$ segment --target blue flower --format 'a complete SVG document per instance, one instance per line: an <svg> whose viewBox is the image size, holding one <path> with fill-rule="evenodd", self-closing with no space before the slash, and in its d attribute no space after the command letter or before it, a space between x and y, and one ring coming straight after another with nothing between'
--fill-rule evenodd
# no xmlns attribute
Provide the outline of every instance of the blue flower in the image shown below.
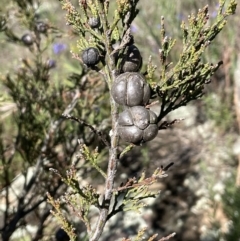
<svg viewBox="0 0 240 241"><path fill-rule="evenodd" d="M216 11L212 11L210 14L211 19L212 18L215 18L217 16L218 12Z"/></svg>
<svg viewBox="0 0 240 241"><path fill-rule="evenodd" d="M52 59L48 59L50 60L47 60L46 65L49 69L55 68L56 66L56 61Z"/></svg>
<svg viewBox="0 0 240 241"><path fill-rule="evenodd" d="M134 24L133 23L130 27L132 33L134 33L138 32L138 26Z"/></svg>
<svg viewBox="0 0 240 241"><path fill-rule="evenodd" d="M54 54L59 54L64 51L67 47L66 44L60 43L55 43L53 46L53 50Z"/></svg>
<svg viewBox="0 0 240 241"><path fill-rule="evenodd" d="M176 18L180 21L184 21L185 19L185 18L184 14L180 13L179 12L176 16Z"/></svg>
<svg viewBox="0 0 240 241"><path fill-rule="evenodd" d="M216 4L214 10L212 11L210 11L210 17L213 18L217 17L218 14L219 4Z"/></svg>

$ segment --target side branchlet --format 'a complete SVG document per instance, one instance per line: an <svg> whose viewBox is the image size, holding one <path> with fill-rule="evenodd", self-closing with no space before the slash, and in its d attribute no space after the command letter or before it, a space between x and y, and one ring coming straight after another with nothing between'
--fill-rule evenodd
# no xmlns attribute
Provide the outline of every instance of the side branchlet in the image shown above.
<svg viewBox="0 0 240 241"><path fill-rule="evenodd" d="M222 30L226 23L226 18L230 15L235 13L236 7L236 1L231 1L224 12L223 9L225 1L221 1L217 17L214 23L209 23L208 5L198 11L197 15L191 14L188 18L188 25L184 22L181 24L183 44L182 52L180 55L179 61L174 65L170 62L168 60L170 52L174 47L176 41L166 35L166 32L164 22L164 18L161 19L161 49L159 50L160 64L160 77L159 83L155 83L152 87L162 103L158 117L158 122L171 111L185 105L192 100L198 99L202 97L204 88L204 85L209 83L212 75L216 72L223 62L221 61L215 64L204 63L202 58L203 54L221 30ZM153 83L150 76L149 83Z"/></svg>

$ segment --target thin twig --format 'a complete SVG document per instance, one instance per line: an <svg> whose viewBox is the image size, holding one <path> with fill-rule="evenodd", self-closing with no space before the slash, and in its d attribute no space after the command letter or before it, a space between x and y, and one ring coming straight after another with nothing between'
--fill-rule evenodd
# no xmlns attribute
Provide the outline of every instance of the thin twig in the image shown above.
<svg viewBox="0 0 240 241"><path fill-rule="evenodd" d="M128 152L136 146L136 145L132 143L130 144L120 153L119 158L120 159Z"/></svg>
<svg viewBox="0 0 240 241"><path fill-rule="evenodd" d="M175 231L174 233L171 234L167 236L162 238L159 240L157 241L164 241L168 240L176 235Z"/></svg>
<svg viewBox="0 0 240 241"><path fill-rule="evenodd" d="M111 56L112 56L116 53L125 48L129 43L131 39L131 31L132 30L128 29L123 37L123 38L119 46L118 46L111 52Z"/></svg>
<svg viewBox="0 0 240 241"><path fill-rule="evenodd" d="M103 135L101 131L99 131L96 129L94 127L83 120L76 117L70 115L62 114L62 118L63 117L67 119L73 120L85 126L90 128L92 131L94 133L99 136L99 137L104 144L109 147L110 147L110 144Z"/></svg>
<svg viewBox="0 0 240 241"><path fill-rule="evenodd" d="M172 126L177 123L179 123L184 120L183 118L181 119L174 119L173 121L169 122L165 121L160 124L159 129L159 130L166 129Z"/></svg>

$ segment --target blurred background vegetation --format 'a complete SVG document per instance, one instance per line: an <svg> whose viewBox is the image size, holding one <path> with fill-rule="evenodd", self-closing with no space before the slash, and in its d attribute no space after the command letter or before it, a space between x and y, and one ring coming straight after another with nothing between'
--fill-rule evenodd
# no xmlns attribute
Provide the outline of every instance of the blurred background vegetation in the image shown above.
<svg viewBox="0 0 240 241"><path fill-rule="evenodd" d="M117 230L110 238L106 233L102 240L115 240L121 237L134 234L143 225L149 225L149 234L157 232L161 237L175 231L177 235L172 240L186 241L199 240L206 241L229 240L240 240L240 192L238 177L238 169L240 157L239 116L236 93L240 96L240 85L237 81L237 73L240 69L238 63L240 47L240 13L238 5L237 14L230 18L226 28L222 31L205 55L206 61L215 63L222 59L224 64L213 77L211 83L205 87L205 96L200 100L196 101L169 114L168 119L185 118L181 123L159 133L157 138L145 146L131 152L121 161L119 173L123 176L133 176L145 169L150 173L158 166L174 162L168 177L164 179L155 187L162 190L158 199L151 202L151 206L143 211L142 223L134 223L134 216L118 216L118 221L109 224L109 228ZM78 61L71 58L70 50L75 49L77 37L65 23L65 14L58 1L41 0L39 7L36 11L38 18L51 26L50 36L43 36L41 40L45 50L37 52L16 42L10 42L3 33L0 33L0 78L0 126L1 150L16 143L15 137L20 133L17 149L7 167L8 171L7 179L3 159L12 154L1 151L0 188L5 188L15 176L37 163L41 148L44 144L44 139L51 123L57 120L70 103L77 89L84 92L73 111L74 115L86 119L94 126L101 126L100 130L109 131L110 123L108 118L109 108L107 101L107 93L101 96L106 87L95 73L88 74L86 87L84 81L85 71ZM187 20L188 15L209 4L210 21L216 16L218 4L216 0L204 0L198 1L190 0L178 1L153 0L149 1L141 0L139 4L140 12L131 28L135 41L143 56L143 70L145 70L150 54L156 64L160 63L158 51L160 47L160 18L164 15L167 35L178 39L171 56L172 61L176 63L181 47L180 23ZM52 148L50 166L64 172L76 155L78 148L74 140L80 139L87 140L91 134L87 128L80 128L78 124L65 120L57 129L49 148ZM44 64L49 60L54 61L54 66L48 69L48 80L43 85L43 79L34 82L38 95L20 96L25 94L28 83L24 82L19 84L14 97L6 86L6 76L17 76L13 81L19 81L19 71L26 66L26 61L37 68L39 63ZM9 14L8 25L19 38L30 31L24 22L19 22L16 0L1 0L0 14ZM51 229L47 217L43 224L44 233L40 236L25 233L9 240L65 240L56 238L59 223L51 223ZM20 101L32 101L31 110L32 116L20 115L25 106ZM94 175L87 176L89 166L84 166L84 176L94 184L99 185ZM39 95L44 95L44 101L39 103L40 107L35 105ZM89 146L93 149L100 144L91 140ZM25 118L20 132L19 126L20 118ZM53 177L47 172L49 176L44 178L50 183ZM18 225L19 229L27 225L28 219L22 225ZM127 227L127 219L132 221ZM72 1L77 6L77 1ZM90 88L93 83L95 88Z"/></svg>

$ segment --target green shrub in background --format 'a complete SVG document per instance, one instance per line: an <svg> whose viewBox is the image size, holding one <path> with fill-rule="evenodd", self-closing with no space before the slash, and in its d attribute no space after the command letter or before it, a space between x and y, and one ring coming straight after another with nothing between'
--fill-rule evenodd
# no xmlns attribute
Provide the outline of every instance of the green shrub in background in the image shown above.
<svg viewBox="0 0 240 241"><path fill-rule="evenodd" d="M39 1L12 1L1 14L2 44L16 53L5 62L6 66L12 64L7 74L2 74L0 87L1 91L1 128L0 161L1 165L0 182L1 189L4 188L1 194L1 223L0 232L3 240L8 240L16 230L24 229L25 223L30 223L29 214L35 210L39 221L34 224L38 227L32 240L38 240L42 238L46 220L50 214L50 206L46 204L46 191L57 197L67 189L58 177L49 172L50 167L58 169L63 173L71 163L79 145L78 140L82 141L91 148L95 148L97 143L93 134L85 122L89 125L100 126L99 121L109 118L104 116L104 111L99 112L98 108L107 106L103 92L105 88L101 77L92 72L87 73L79 64L71 65L71 72L68 65L63 61L67 46L64 42L58 29L39 14ZM82 126L76 123L66 122L62 115L72 113L84 120ZM12 180L19 172L23 173L12 182ZM43 204L43 209L37 209ZM1 70L6 73L6 68ZM62 68L67 68L63 72ZM106 128L106 125L101 127Z"/></svg>
<svg viewBox="0 0 240 241"><path fill-rule="evenodd" d="M0 228L3 240L9 240L14 231L24 225L23 219L35 208L45 202L45 211L39 213L41 221L33 240L43 239L43 230L51 209L46 202L48 191L48 202L54 206L54 214L72 241L81 236L74 220L82 221L86 227L86 237L90 240L99 240L108 220L118 213L129 210L138 210L144 205L141 200L151 197L156 197L157 193L150 192L148 188L160 178L164 177L168 167L159 167L151 176L146 177L144 173L139 177L131 178L120 186L113 186L117 175L117 162L138 145L142 145L155 136L156 128L160 130L173 125L177 120L169 123L162 120L167 114L191 101L202 97L204 85L210 82L210 78L222 63L212 64L203 60L203 54L225 25L227 17L235 12L237 2L233 1L225 6L224 1L220 1L216 17L209 23L208 7L202 8L196 15L192 14L181 26L182 45L174 40L175 32L169 34L164 18L159 19L159 38L153 33L158 43L160 62L156 67L151 59L142 58L138 55L131 58L134 40L137 44L132 22L138 14L137 1L119 0L113 3L105 0L71 2L67 1L60 1L63 9L67 12L66 21L72 28L72 35L78 40L72 47L72 56L81 63L71 67L75 71L65 81L60 74L52 74L59 64L49 57L49 49L53 45L53 50L57 55L67 47L64 43L59 43L60 31L50 23L44 21L38 13L38 1L12 1L18 28L25 28L26 33L14 31L10 23L10 9L1 15L1 29L6 38L19 48L23 48L25 53L18 68L3 76L1 87L2 91L1 106L9 106L1 123L1 161L3 165L1 172L2 187L5 187L4 196L7 208L3 212L3 224ZM138 93L151 87L151 100L145 99L137 103L139 114L150 113L148 109L157 103L161 110L153 117L139 120L136 114L133 123L127 125L124 118L130 119L135 105L128 107L131 96L135 96L134 89L138 88ZM11 203L10 192L11 179L20 169L26 177L22 193L17 195L14 210L10 212ZM123 79L123 83L130 86L133 92L121 93L120 97L126 95L123 101L127 108L118 103L113 85L118 77L126 73L126 69L133 72ZM100 182L105 183L104 191L100 192L94 188L94 176ZM171 52L177 46L180 55L172 62ZM144 131L137 129L142 122L154 129ZM34 166L34 175L27 181L27 174L30 166ZM92 222L92 212L98 209L97 222ZM137 88L134 83L138 81L140 71L143 80ZM92 185L81 182L92 176ZM145 233L142 229L135 240L140 240ZM136 80L127 82L130 76L138 76ZM66 215L66 210L71 210L71 215ZM130 132L126 132L129 126L133 127ZM105 166L108 153L108 167ZM35 200L36 195L42 198ZM143 61L143 69L139 63ZM109 9L115 9L111 14ZM155 235L148 239L153 240ZM61 73L61 67L57 70ZM120 129L123 124L124 130Z"/></svg>
<svg viewBox="0 0 240 241"><path fill-rule="evenodd" d="M224 191L222 195L221 196L221 203L215 200L215 206L214 208L215 216L217 211L219 211L219 205L220 205L222 213L222 218L224 218L224 221L229 220L223 224L225 225L220 224L222 220L220 220L213 216L212 218L212 222L211 231L210 229L207 236L207 240L224 240L228 241L235 240L239 240L240 236L239 227L240 223L239 214L239 209L240 199L239 186L236 185L236 177L237 176L233 175L224 183ZM215 198L211 198L212 201Z"/></svg>
<svg viewBox="0 0 240 241"><path fill-rule="evenodd" d="M228 232L224 234L225 238L225 240L229 241L232 240L238 240L240 237L240 233L239 229L240 225L240 217L239 219L240 211L240 189L239 187L235 185L235 181L234 176L232 178L228 180L226 184L226 188L222 198L223 200L223 206L224 212L229 220L229 228Z"/></svg>

